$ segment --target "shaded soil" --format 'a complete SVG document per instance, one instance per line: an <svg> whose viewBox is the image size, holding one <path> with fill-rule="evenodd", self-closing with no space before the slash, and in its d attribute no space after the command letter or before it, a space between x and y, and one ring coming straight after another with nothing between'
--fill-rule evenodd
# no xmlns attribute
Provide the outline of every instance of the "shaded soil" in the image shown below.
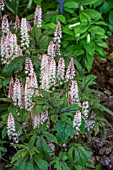
<svg viewBox="0 0 113 170"><path fill-rule="evenodd" d="M97 76L96 83L97 84L92 87L95 89L103 92L103 94L99 96L101 104L102 104L108 108L112 111L113 111L113 58L110 57L110 53L113 52L113 40L110 40L108 44L109 45L109 49L106 50L107 59L108 60L104 61L98 58L95 58L93 65L93 67L91 73ZM113 170L113 130L110 126L106 126L107 136L105 141L102 141L102 139L98 137L99 138L93 138L92 146L93 146L95 152L95 156L97 161L100 162L103 167L103 170L109 170L109 169ZM105 118L106 118L113 128L113 119L113 116L110 115L106 113L104 113Z"/></svg>

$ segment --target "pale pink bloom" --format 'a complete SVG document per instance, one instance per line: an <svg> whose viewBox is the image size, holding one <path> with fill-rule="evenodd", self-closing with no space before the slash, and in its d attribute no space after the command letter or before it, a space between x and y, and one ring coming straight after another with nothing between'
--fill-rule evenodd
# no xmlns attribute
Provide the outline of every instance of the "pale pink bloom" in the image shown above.
<svg viewBox="0 0 113 170"><path fill-rule="evenodd" d="M82 106L82 112L85 117L88 118L89 109L89 105L88 101L83 101Z"/></svg>
<svg viewBox="0 0 113 170"><path fill-rule="evenodd" d="M13 55L11 59L11 60L15 58L16 57L18 57L18 50L17 39L16 34L13 34Z"/></svg>
<svg viewBox="0 0 113 170"><path fill-rule="evenodd" d="M40 71L41 69L40 78L40 80L43 76L47 71L48 66L49 62L49 59L47 55L46 54L42 56L41 62L41 66Z"/></svg>
<svg viewBox="0 0 113 170"><path fill-rule="evenodd" d="M4 36L1 40L1 58L2 56L1 60L3 64L9 64L11 61L12 60L19 55L23 53L19 53L20 48L19 47L17 44L17 39L16 34L12 34L11 32L8 32L6 38Z"/></svg>
<svg viewBox="0 0 113 170"><path fill-rule="evenodd" d="M42 25L42 10L40 6L38 4L35 10L34 24L36 24L39 29Z"/></svg>
<svg viewBox="0 0 113 170"><path fill-rule="evenodd" d="M74 59L72 57L69 64L66 74L65 78L66 76L66 81L72 80L75 76L75 72L74 63Z"/></svg>
<svg viewBox="0 0 113 170"><path fill-rule="evenodd" d="M6 53L6 39L7 38L3 37L1 39L1 60L4 64L4 60Z"/></svg>
<svg viewBox="0 0 113 170"><path fill-rule="evenodd" d="M62 34L60 21L58 21L55 32L54 33L54 42L59 42L60 43L61 42Z"/></svg>
<svg viewBox="0 0 113 170"><path fill-rule="evenodd" d="M55 55L61 55L60 50L60 45L58 41L57 41L55 45Z"/></svg>
<svg viewBox="0 0 113 170"><path fill-rule="evenodd" d="M22 108L22 97L23 93L22 95L23 90L22 92L22 87L20 86L22 86L18 78L17 77L13 87L13 94L12 99L15 105L20 106L18 107Z"/></svg>
<svg viewBox="0 0 113 170"><path fill-rule="evenodd" d="M72 84L71 85L70 92L71 104L75 104L79 103L79 96L78 85L76 81L74 80L71 81Z"/></svg>
<svg viewBox="0 0 113 170"><path fill-rule="evenodd" d="M5 7L4 2L4 0L0 0L0 10L4 11L2 10L4 10L4 5Z"/></svg>
<svg viewBox="0 0 113 170"><path fill-rule="evenodd" d="M42 113L41 114L41 123L44 123L48 118L48 110L46 110Z"/></svg>
<svg viewBox="0 0 113 170"><path fill-rule="evenodd" d="M25 74L28 74L28 76L31 76L34 71L33 65L32 62L29 57L27 57L25 63Z"/></svg>
<svg viewBox="0 0 113 170"><path fill-rule="evenodd" d="M8 33L9 31L9 24L8 20L7 15L4 15L2 21L2 33Z"/></svg>
<svg viewBox="0 0 113 170"><path fill-rule="evenodd" d="M60 58L59 63L58 61L57 74L57 78L59 82L62 82L64 80L65 72L65 63L63 58Z"/></svg>
<svg viewBox="0 0 113 170"><path fill-rule="evenodd" d="M18 47L17 56L21 56L22 54L22 50L18 44Z"/></svg>
<svg viewBox="0 0 113 170"><path fill-rule="evenodd" d="M18 16L19 15L16 15L15 24L14 28L17 30L20 28L20 20Z"/></svg>
<svg viewBox="0 0 113 170"><path fill-rule="evenodd" d="M34 92L34 95L38 95L38 85L37 78L35 72L33 72L31 76L31 87Z"/></svg>
<svg viewBox="0 0 113 170"><path fill-rule="evenodd" d="M40 73L40 77L41 87L42 89L49 90L49 60L47 55L46 54L42 56L41 65L40 71L41 69Z"/></svg>
<svg viewBox="0 0 113 170"><path fill-rule="evenodd" d="M21 23L21 29L20 27L21 31L21 46L23 50L24 48L24 50L29 47L30 40L29 37L28 31L27 22L26 18L22 18Z"/></svg>
<svg viewBox="0 0 113 170"><path fill-rule="evenodd" d="M79 135L80 128L81 122L81 112L78 110L77 110L75 115L74 116L73 123L73 127L74 127L76 131L75 134L78 135Z"/></svg>
<svg viewBox="0 0 113 170"><path fill-rule="evenodd" d="M47 142L50 147L51 147L52 150L53 151L48 153L52 156L55 156L55 146L52 142L48 141Z"/></svg>
<svg viewBox="0 0 113 170"><path fill-rule="evenodd" d="M54 58L55 56L55 44L51 41L49 44L48 48L47 53L49 57L50 58Z"/></svg>
<svg viewBox="0 0 113 170"><path fill-rule="evenodd" d="M34 92L31 87L31 78L30 77L26 77L25 89L24 94L25 108L26 110L31 111L33 103L32 102L32 96Z"/></svg>
<svg viewBox="0 0 113 170"><path fill-rule="evenodd" d="M40 115L41 114L37 114L36 116L35 114L33 125L33 129L38 128L39 128L41 122Z"/></svg>
<svg viewBox="0 0 113 170"><path fill-rule="evenodd" d="M31 25L30 24L28 20L27 23L28 31L31 31L32 29Z"/></svg>
<svg viewBox="0 0 113 170"><path fill-rule="evenodd" d="M10 32L8 32L6 38L5 37L4 42L5 43L1 44L1 58L2 56L1 60L3 64L9 64L12 58L13 54L14 45L13 44L13 34Z"/></svg>
<svg viewBox="0 0 113 170"><path fill-rule="evenodd" d="M49 76L49 82L50 88L56 85L56 63L54 59L55 58L52 58L49 65L49 74L48 72Z"/></svg>
<svg viewBox="0 0 113 170"><path fill-rule="evenodd" d="M48 91L50 87L49 82L49 77L48 68L47 68L45 73L41 76L41 84L40 88L45 90Z"/></svg>
<svg viewBox="0 0 113 170"><path fill-rule="evenodd" d="M12 98L13 94L14 82L13 76L12 78L11 76L10 83L8 93L8 97L11 98Z"/></svg>
<svg viewBox="0 0 113 170"><path fill-rule="evenodd" d="M16 131L15 126L14 118L12 114L13 113L9 113L7 124L7 131L9 139L9 140L13 140L14 143L18 143L18 136L16 132L14 131Z"/></svg>

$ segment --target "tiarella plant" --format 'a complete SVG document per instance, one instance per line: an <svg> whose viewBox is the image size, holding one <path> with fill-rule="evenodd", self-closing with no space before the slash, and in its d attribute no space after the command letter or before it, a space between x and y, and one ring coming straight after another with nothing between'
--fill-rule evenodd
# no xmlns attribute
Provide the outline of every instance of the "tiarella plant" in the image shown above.
<svg viewBox="0 0 113 170"><path fill-rule="evenodd" d="M53 34L48 33L42 26L42 10L39 4L36 8L34 16L34 26L28 22L26 18L20 19L17 15L15 21L14 28L10 29L7 15L3 16L2 25L1 52L1 59L2 67L4 66L2 73L9 80L6 82L4 77L0 76L1 87L4 89L5 93L0 99L5 105L5 109L1 109L2 115L0 118L1 139L0 155L2 160L6 161L8 167L13 166L14 169L41 170L52 170L56 169L58 170L91 169L95 169L96 167L95 161L89 143L94 135L102 135L104 139L104 127L107 121L102 117L102 111L106 111L113 116L113 113L99 103L98 99L95 98L95 93L99 93L99 92L90 88L91 85L96 83L94 81L96 77L93 75L84 76L85 71L76 59L74 52L72 55L70 50L69 57L61 52L66 48L61 48L61 43L63 47L62 36L62 25L59 20ZM87 10L80 14L84 16L84 23L77 24L78 26L86 24L89 29L93 29L93 25L100 19L100 14L98 19L93 16L93 22L91 14L90 18ZM87 33L87 44L93 42L90 38L93 34L91 31L91 35ZM9 83L8 89L3 87ZM102 37L105 32L102 32ZM65 36L63 41L66 41ZM76 24L75 29L78 28ZM83 47L87 50L86 46Z"/></svg>

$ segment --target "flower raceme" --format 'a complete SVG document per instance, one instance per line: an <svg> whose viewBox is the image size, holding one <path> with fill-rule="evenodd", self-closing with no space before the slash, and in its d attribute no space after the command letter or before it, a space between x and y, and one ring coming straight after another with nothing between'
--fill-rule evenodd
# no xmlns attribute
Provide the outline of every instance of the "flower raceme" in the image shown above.
<svg viewBox="0 0 113 170"><path fill-rule="evenodd" d="M75 76L75 71L74 64L74 60L75 59L71 58L67 71L65 76L67 83L70 79L71 81Z"/></svg>
<svg viewBox="0 0 113 170"><path fill-rule="evenodd" d="M0 10L4 11L2 10L4 10L4 5L5 7L4 2L4 0L0 0Z"/></svg>
<svg viewBox="0 0 113 170"><path fill-rule="evenodd" d="M16 57L20 55L22 55L22 51L20 47L17 43L17 39L16 34L12 34L11 32L8 32L5 38L4 35L1 39L1 60L3 64L8 64Z"/></svg>
<svg viewBox="0 0 113 170"><path fill-rule="evenodd" d="M56 29L54 33L54 37L53 40L55 43L55 55L61 55L60 50L60 44L62 36L61 26L60 21L58 21Z"/></svg>
<svg viewBox="0 0 113 170"><path fill-rule="evenodd" d="M77 109L75 116L74 114L73 125L74 129L75 127L76 133L75 135L79 135L80 129L79 128L81 124L81 112L78 110Z"/></svg>
<svg viewBox="0 0 113 170"><path fill-rule="evenodd" d="M28 28L27 22L26 18L22 18L21 23L20 31L21 33L21 46L23 50L24 50L29 47L29 43L30 43L28 31L29 31Z"/></svg>
<svg viewBox="0 0 113 170"><path fill-rule="evenodd" d="M35 10L34 24L36 24L39 29L42 25L42 10L40 6L38 4Z"/></svg>
<svg viewBox="0 0 113 170"><path fill-rule="evenodd" d="M15 125L14 118L12 114L13 113L9 113L7 124L7 129L9 140L11 140L15 143L18 143L18 136L16 132Z"/></svg>
<svg viewBox="0 0 113 170"><path fill-rule="evenodd" d="M3 33L8 33L9 31L9 24L8 20L7 15L4 15L2 21L2 33L5 34Z"/></svg>

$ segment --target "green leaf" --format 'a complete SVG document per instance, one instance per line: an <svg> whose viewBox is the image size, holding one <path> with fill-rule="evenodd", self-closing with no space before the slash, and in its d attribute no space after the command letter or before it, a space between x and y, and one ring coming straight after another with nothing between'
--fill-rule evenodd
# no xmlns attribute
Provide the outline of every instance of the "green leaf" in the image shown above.
<svg viewBox="0 0 113 170"><path fill-rule="evenodd" d="M100 47L99 46L95 46L95 50L100 54L100 58L105 59L106 59L106 55L104 50Z"/></svg>
<svg viewBox="0 0 113 170"><path fill-rule="evenodd" d="M36 146L40 152L40 153L45 155L47 159L48 158L51 156L49 156L49 152L52 152L52 149L51 148L46 142L43 138L41 138L37 140L36 145Z"/></svg>
<svg viewBox="0 0 113 170"><path fill-rule="evenodd" d="M9 102L10 102L10 99L8 98L0 98L0 101Z"/></svg>
<svg viewBox="0 0 113 170"><path fill-rule="evenodd" d="M68 156L69 161L72 163L73 163L73 155L74 147L72 146L69 150L67 154Z"/></svg>
<svg viewBox="0 0 113 170"><path fill-rule="evenodd" d="M52 134L46 131L43 132L43 133L48 140L55 143L58 143L57 138Z"/></svg>
<svg viewBox="0 0 113 170"><path fill-rule="evenodd" d="M82 0L80 1L82 5L87 5L96 3L98 0Z"/></svg>
<svg viewBox="0 0 113 170"><path fill-rule="evenodd" d="M98 34L101 35L105 34L105 30L102 28L98 26L92 26L88 31L94 34Z"/></svg>
<svg viewBox="0 0 113 170"><path fill-rule="evenodd" d="M87 17L90 22L91 19L90 18L97 20L96 21L100 19L101 18L101 14L97 11L93 9L86 9L81 12Z"/></svg>
<svg viewBox="0 0 113 170"><path fill-rule="evenodd" d="M113 24L113 11L111 11L109 15L109 22L112 26Z"/></svg>
<svg viewBox="0 0 113 170"><path fill-rule="evenodd" d="M7 75L12 74L13 70L14 72L18 72L20 68L23 64L26 58L25 56L21 56L17 57L4 67L3 72L4 73L9 74Z"/></svg>
<svg viewBox="0 0 113 170"><path fill-rule="evenodd" d="M27 162L26 166L26 170L34 170L33 164L29 161L30 162Z"/></svg>
<svg viewBox="0 0 113 170"><path fill-rule="evenodd" d="M88 71L89 73L91 70L94 59L94 55L87 54L89 53L87 51L86 55L85 64Z"/></svg>
<svg viewBox="0 0 113 170"><path fill-rule="evenodd" d="M64 8L75 8L73 9L79 8L79 4L71 0L65 0L64 3Z"/></svg>
<svg viewBox="0 0 113 170"><path fill-rule="evenodd" d="M71 139L74 135L74 130L73 125L71 125L65 122L60 121L59 120L53 128L53 131L57 131L56 136L59 143L60 144L66 142L66 140L69 138L67 137L71 137Z"/></svg>
<svg viewBox="0 0 113 170"><path fill-rule="evenodd" d="M85 41L83 44L83 46L88 54L91 56L92 56L92 59L94 57L95 43L93 41L89 41L91 42L87 44Z"/></svg>
<svg viewBox="0 0 113 170"><path fill-rule="evenodd" d="M56 17L58 21L60 21L65 24L66 24L66 18L62 15L57 15Z"/></svg>
<svg viewBox="0 0 113 170"><path fill-rule="evenodd" d="M56 24L52 23L48 23L44 26L44 25L42 26L45 27L47 29L48 28L55 29L56 28Z"/></svg>
<svg viewBox="0 0 113 170"><path fill-rule="evenodd" d="M5 0L5 4L9 10L15 14L16 15L17 15L19 7L19 1L21 0Z"/></svg>
<svg viewBox="0 0 113 170"><path fill-rule="evenodd" d="M0 152L7 152L7 149L3 147L0 146Z"/></svg>
<svg viewBox="0 0 113 170"><path fill-rule="evenodd" d="M65 26L64 28L63 26L62 32L63 32L70 35L74 36L73 30L72 32L69 28L69 26Z"/></svg>
<svg viewBox="0 0 113 170"><path fill-rule="evenodd" d="M113 58L113 51L110 55L111 58Z"/></svg>
<svg viewBox="0 0 113 170"><path fill-rule="evenodd" d="M95 135L97 135L99 131L99 123L97 121L94 126Z"/></svg>
<svg viewBox="0 0 113 170"><path fill-rule="evenodd" d="M7 126L5 126L2 131L2 139L4 139L7 134Z"/></svg>
<svg viewBox="0 0 113 170"><path fill-rule="evenodd" d="M41 1L43 0L34 0L34 3L38 5L41 5Z"/></svg>
<svg viewBox="0 0 113 170"><path fill-rule="evenodd" d="M35 162L38 166L40 169L41 170L48 170L48 163L44 160L41 158L41 155L40 157L36 155L36 156L33 157Z"/></svg>
<svg viewBox="0 0 113 170"><path fill-rule="evenodd" d="M96 44L101 47L105 48L109 48L108 47L107 43L101 40L95 40Z"/></svg>
<svg viewBox="0 0 113 170"><path fill-rule="evenodd" d="M102 13L106 13L110 11L113 7L113 2L112 1L110 2L104 2L101 8L100 9L101 14Z"/></svg>

